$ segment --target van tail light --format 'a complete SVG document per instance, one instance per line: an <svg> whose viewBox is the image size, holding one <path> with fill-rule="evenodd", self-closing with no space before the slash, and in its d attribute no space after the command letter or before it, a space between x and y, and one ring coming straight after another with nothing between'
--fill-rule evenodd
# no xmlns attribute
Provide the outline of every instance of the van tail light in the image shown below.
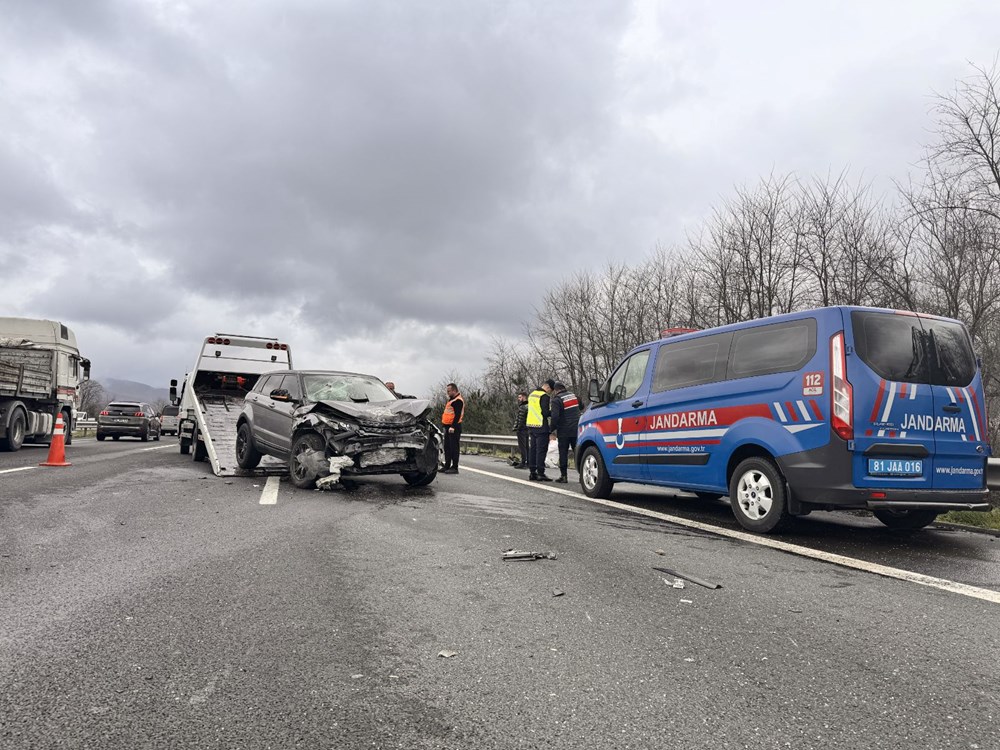
<svg viewBox="0 0 1000 750"><path fill-rule="evenodd" d="M830 365L832 378L831 401L832 429L845 441L853 439L853 389L846 377L846 352L844 332L840 331L831 338L830 347Z"/></svg>

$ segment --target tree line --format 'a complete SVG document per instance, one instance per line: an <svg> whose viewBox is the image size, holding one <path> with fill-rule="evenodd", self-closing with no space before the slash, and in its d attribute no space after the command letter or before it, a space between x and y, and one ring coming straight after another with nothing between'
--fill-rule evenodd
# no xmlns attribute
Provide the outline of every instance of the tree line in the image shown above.
<svg viewBox="0 0 1000 750"><path fill-rule="evenodd" d="M1000 418L1000 68L976 67L949 92L932 97L933 137L913 175L886 195L874 195L871 185L851 179L847 172L823 177L773 173L752 186L737 188L682 245L658 248L638 264L612 263L600 269L583 269L546 291L521 340L495 339L483 372L466 384L467 432L508 432L517 390L531 389L546 377L558 377L584 396L591 377L602 381L626 352L671 327L705 328L821 306L860 305L917 311L960 319L968 326L982 362L992 441L996 442Z"/></svg>

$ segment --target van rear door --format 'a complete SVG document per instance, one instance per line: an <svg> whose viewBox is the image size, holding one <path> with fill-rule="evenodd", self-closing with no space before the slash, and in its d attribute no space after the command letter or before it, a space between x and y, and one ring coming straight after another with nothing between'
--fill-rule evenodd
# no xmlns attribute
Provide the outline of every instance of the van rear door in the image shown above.
<svg viewBox="0 0 1000 750"><path fill-rule="evenodd" d="M888 311L854 310L850 313L855 356L847 357L848 379L853 389L854 438L853 481L856 487L903 488L917 490L933 489L933 460L936 450L935 423L935 397L930 382L930 365L924 328L919 316Z"/></svg>
<svg viewBox="0 0 1000 750"><path fill-rule="evenodd" d="M935 430L936 448L933 463L933 488L940 490L963 490L982 489L985 485L986 458L989 452L981 375L972 348L968 332L960 322L941 318L921 317L930 356L930 370L935 406Z"/></svg>

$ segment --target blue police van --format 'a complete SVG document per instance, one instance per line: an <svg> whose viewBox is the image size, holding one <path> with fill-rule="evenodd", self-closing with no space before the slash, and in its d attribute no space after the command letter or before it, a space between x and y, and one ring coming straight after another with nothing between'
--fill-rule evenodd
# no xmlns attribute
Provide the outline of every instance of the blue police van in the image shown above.
<svg viewBox="0 0 1000 750"><path fill-rule="evenodd" d="M986 469L990 448L981 374L968 332L960 321L915 313L860 307L829 307L674 335L641 345L628 354L603 385L590 382L590 407L580 420L576 460L584 493L606 499L617 481L667 486L715 499L728 495L736 519L748 530L765 533L785 529L793 518L815 510L868 509L889 528L919 529L947 510L989 510Z"/></svg>

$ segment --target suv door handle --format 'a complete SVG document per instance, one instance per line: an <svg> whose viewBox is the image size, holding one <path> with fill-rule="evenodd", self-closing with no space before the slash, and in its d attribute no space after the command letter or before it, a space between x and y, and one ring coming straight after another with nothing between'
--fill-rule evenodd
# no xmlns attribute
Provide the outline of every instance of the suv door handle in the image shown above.
<svg viewBox="0 0 1000 750"><path fill-rule="evenodd" d="M644 402L641 400L634 400L631 405L633 408L637 408L643 405Z"/></svg>
<svg viewBox="0 0 1000 750"><path fill-rule="evenodd" d="M943 410L947 412L953 413L957 413L961 411L961 409L959 406L952 404L948 404L943 406Z"/></svg>

